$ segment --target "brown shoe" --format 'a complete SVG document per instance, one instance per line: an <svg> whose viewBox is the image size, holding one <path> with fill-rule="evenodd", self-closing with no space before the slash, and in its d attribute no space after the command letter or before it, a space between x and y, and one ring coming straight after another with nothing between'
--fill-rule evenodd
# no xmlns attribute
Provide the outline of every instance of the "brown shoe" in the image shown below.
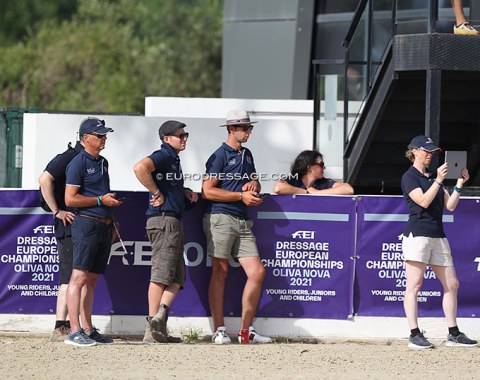
<svg viewBox="0 0 480 380"><path fill-rule="evenodd" d="M167 336L168 336L166 326L168 315L168 308L165 304L161 304L157 313L152 319L150 323L152 335L155 340L160 343L168 343Z"/></svg>
<svg viewBox="0 0 480 380"><path fill-rule="evenodd" d="M64 326L61 326L53 330L50 337L50 341L55 342L64 342L64 341L68 336L69 332L70 334L70 330L68 327Z"/></svg>
<svg viewBox="0 0 480 380"><path fill-rule="evenodd" d="M184 341L179 337L167 336L167 339L168 343L181 343Z"/></svg>
<svg viewBox="0 0 480 380"><path fill-rule="evenodd" d="M150 324L147 318L147 322L146 329L143 340L144 345L145 344L152 344L157 343L154 339L152 335L151 327Z"/></svg>
<svg viewBox="0 0 480 380"><path fill-rule="evenodd" d="M149 321L149 317L147 317L147 321L145 334L144 335L143 342L144 344L167 343L181 343L184 341L179 337L175 337L166 335L166 342L165 339L165 335L164 335L160 332L158 332L152 333L152 329L151 324ZM156 338L155 340L154 335L155 333Z"/></svg>

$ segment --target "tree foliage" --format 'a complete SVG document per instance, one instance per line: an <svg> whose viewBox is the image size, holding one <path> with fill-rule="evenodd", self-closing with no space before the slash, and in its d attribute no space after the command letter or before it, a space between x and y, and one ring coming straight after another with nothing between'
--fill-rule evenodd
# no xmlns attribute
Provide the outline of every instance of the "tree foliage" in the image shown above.
<svg viewBox="0 0 480 380"><path fill-rule="evenodd" d="M59 22L57 17L49 17L35 23L35 30L25 38L0 48L0 106L34 107L51 110L95 112L143 112L145 96L216 97L220 95L222 6L221 0L143 0L78 0L76 11L71 18Z"/></svg>
<svg viewBox="0 0 480 380"><path fill-rule="evenodd" d="M37 24L43 20L52 19L58 21L70 18L76 11L77 5L77 0L0 0L0 43L5 44L13 43L23 39L28 35L34 34L36 30Z"/></svg>

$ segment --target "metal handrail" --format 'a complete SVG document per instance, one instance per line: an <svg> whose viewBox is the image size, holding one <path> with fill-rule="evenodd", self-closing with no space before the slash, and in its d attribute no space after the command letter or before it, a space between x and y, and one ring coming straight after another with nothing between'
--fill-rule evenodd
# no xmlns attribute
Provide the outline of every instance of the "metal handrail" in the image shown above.
<svg viewBox="0 0 480 380"><path fill-rule="evenodd" d="M366 6L369 0L361 0L358 5L353 17L352 22L350 26L346 36L343 43L343 46L348 49L348 47L350 43L353 36L357 29L362 16Z"/></svg>
<svg viewBox="0 0 480 380"><path fill-rule="evenodd" d="M366 75L367 81L366 92L363 101L366 101L369 97L377 79L379 70L376 71L377 75L372 75L372 65L383 65L382 61L372 61L372 48L373 50L372 37L373 7L373 0L361 0L358 5L343 44L346 49L345 63L344 104L344 127L345 147L348 142L348 117L349 113L348 108L349 97L348 84L348 69L351 63L364 63L366 67ZM354 61L349 58L350 45L354 36L358 29L365 12L368 12L367 17L367 32L366 41L367 39L366 61ZM436 24L438 20L439 9L438 0L429 0L428 28L428 32L432 33L436 32ZM394 37L397 32L396 28L397 22L397 0L393 0L391 12L392 28L392 34L385 46L391 45ZM361 110L356 118L357 120Z"/></svg>
<svg viewBox="0 0 480 380"><path fill-rule="evenodd" d="M378 76L378 69L376 72L377 75L372 76L372 65L379 63L383 65L382 61L372 62L372 51L373 47L372 38L373 0L366 0L361 2L357 8L351 27L348 32L343 45L346 47L345 70L345 76L344 91L345 95L344 104L344 145L347 146L349 140L348 127L349 104L348 71L351 63L357 62L350 60L350 45L355 34L365 13L368 12L367 17L367 37L366 35L367 47L366 52L367 56L365 61L367 82L365 95L363 101L364 102L368 99L374 86L376 79ZM391 11L391 35L384 47L388 47L391 43L396 32L396 17L397 1L393 0ZM363 107L360 107L360 111L355 118L357 121Z"/></svg>

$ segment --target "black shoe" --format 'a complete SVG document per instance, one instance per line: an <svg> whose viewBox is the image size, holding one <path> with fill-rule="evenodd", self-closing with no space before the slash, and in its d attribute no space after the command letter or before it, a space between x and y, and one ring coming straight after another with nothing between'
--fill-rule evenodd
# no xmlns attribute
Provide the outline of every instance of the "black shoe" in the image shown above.
<svg viewBox="0 0 480 380"><path fill-rule="evenodd" d="M451 347L476 347L477 345L477 341L475 340L469 339L464 333L460 333L457 337L451 334L448 334L446 345L446 346Z"/></svg>
<svg viewBox="0 0 480 380"><path fill-rule="evenodd" d="M409 338L409 340L408 347L414 349L426 349L433 348L433 345L426 339L422 333L421 333Z"/></svg>
<svg viewBox="0 0 480 380"><path fill-rule="evenodd" d="M99 333L97 328L93 327L92 326L92 330L89 335L88 335L90 339L94 340L97 344L104 345L114 344L113 343L113 339L107 337Z"/></svg>

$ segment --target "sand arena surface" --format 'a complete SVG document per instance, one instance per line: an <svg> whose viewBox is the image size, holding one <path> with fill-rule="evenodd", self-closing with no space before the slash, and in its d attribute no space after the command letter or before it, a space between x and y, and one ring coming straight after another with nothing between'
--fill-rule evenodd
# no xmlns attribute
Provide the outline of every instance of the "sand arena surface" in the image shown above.
<svg viewBox="0 0 480 380"><path fill-rule="evenodd" d="M316 344L308 343L279 343L264 345L216 345L204 342L160 345L142 345L139 337L126 339L116 338L114 345L80 348L60 343L51 343L47 336L11 335L2 334L0 338L0 379L174 379L406 379L480 379L480 348L450 348L440 341L432 341L437 347L432 350L409 350L405 340L393 341L320 341Z"/></svg>

